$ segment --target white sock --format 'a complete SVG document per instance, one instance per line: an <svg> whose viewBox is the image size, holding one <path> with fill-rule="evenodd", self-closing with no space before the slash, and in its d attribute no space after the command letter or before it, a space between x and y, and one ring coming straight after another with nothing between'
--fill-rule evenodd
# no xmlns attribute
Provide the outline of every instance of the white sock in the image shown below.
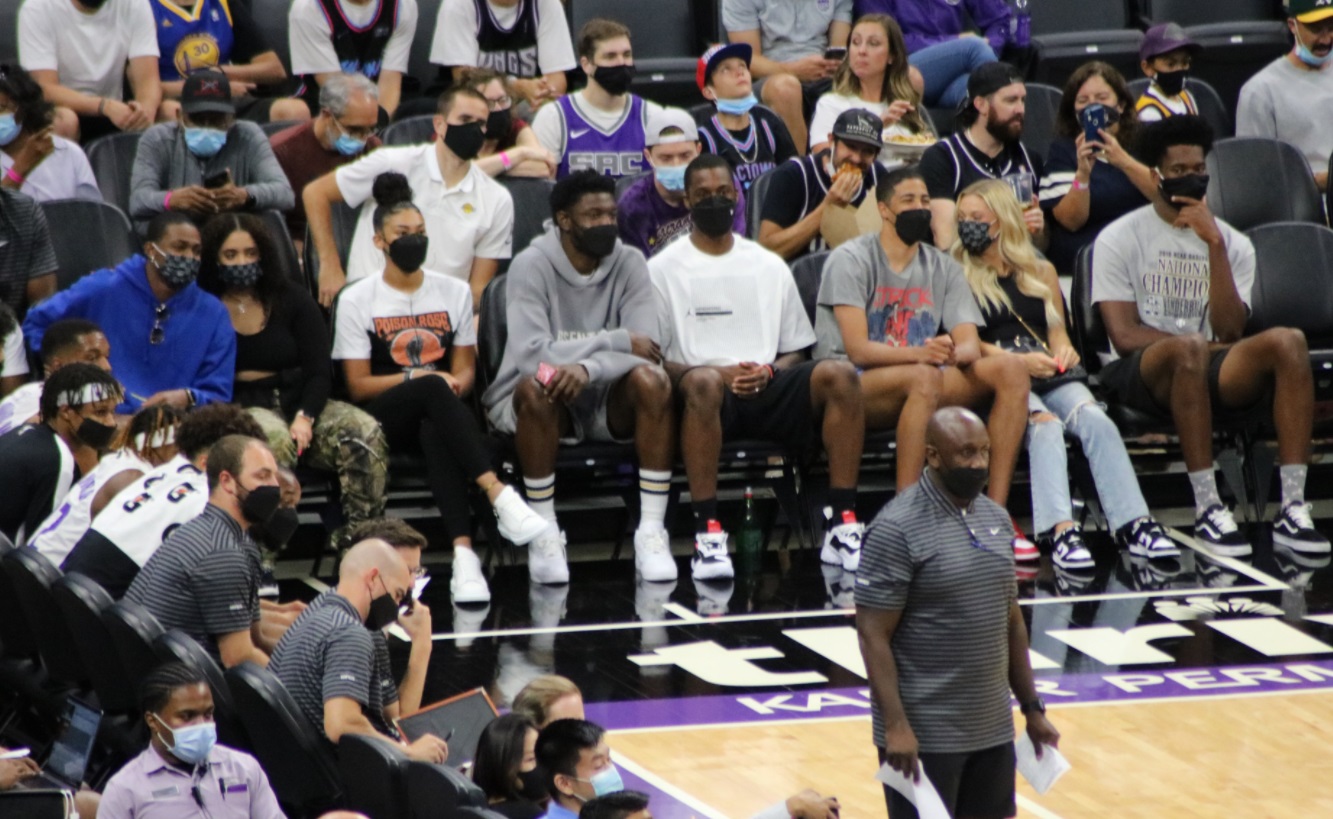
<svg viewBox="0 0 1333 819"><path fill-rule="evenodd" d="M641 503L641 514L639 528L648 531L662 531L664 527L672 473L668 470L660 471L640 468L638 472Z"/></svg>
<svg viewBox="0 0 1333 819"><path fill-rule="evenodd" d="M535 478L523 477L525 492L529 506L542 517L552 524L557 524L554 502L556 475L551 475Z"/></svg>
<svg viewBox="0 0 1333 819"><path fill-rule="evenodd" d="M1221 501L1216 482L1215 473L1212 468L1188 473L1194 495L1196 507L1196 517L1201 517L1210 506L1221 505Z"/></svg>
<svg viewBox="0 0 1333 819"><path fill-rule="evenodd" d="M1305 503L1305 486L1308 467L1303 464L1282 464L1279 468L1282 502L1283 507L1293 503Z"/></svg>

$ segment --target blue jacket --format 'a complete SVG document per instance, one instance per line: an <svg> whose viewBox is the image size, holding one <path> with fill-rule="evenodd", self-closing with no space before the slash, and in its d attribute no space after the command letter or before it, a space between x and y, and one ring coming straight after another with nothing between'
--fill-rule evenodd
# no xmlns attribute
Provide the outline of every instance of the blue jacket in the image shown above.
<svg viewBox="0 0 1333 819"><path fill-rule="evenodd" d="M167 300L163 342L154 346L150 341L159 304L148 283L145 256L136 254L113 268L96 271L29 310L23 324L24 336L32 350L39 350L45 330L55 321L66 318L84 318L97 324L110 342L113 373L126 390L126 399L117 411L132 412L147 398L160 391L185 388L194 389L198 403L231 401L237 340L227 310L219 300L192 283Z"/></svg>

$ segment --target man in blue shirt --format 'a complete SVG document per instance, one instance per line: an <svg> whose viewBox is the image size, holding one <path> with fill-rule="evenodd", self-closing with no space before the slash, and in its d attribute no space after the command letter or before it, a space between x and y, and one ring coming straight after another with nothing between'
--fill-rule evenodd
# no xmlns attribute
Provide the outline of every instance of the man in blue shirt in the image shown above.
<svg viewBox="0 0 1333 819"><path fill-rule="evenodd" d="M611 760L611 752L606 742L604 729L594 723L577 719L562 719L551 723L541 731L534 749L538 765L547 775L546 785L552 801L542 819L577 819L582 805L593 798L625 789L620 774Z"/></svg>
<svg viewBox="0 0 1333 819"><path fill-rule="evenodd" d="M200 264L201 240L199 231L183 212L169 210L150 221L142 254L136 254L115 267L94 272L29 311L22 328L31 350L39 350L45 330L56 320L79 317L97 323L110 343L112 368L125 388L125 399L117 412L130 413L145 405L166 404L182 409L215 401L231 401L236 343L228 312L219 300L194 284Z"/></svg>

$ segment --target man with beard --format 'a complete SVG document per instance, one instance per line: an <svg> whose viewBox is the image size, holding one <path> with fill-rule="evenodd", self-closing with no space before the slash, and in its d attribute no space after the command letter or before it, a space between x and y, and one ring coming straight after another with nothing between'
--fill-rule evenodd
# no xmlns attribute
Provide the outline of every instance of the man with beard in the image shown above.
<svg viewBox="0 0 1333 819"><path fill-rule="evenodd" d="M987 179L1004 179L1016 181L1024 174L1030 176L1031 203L1024 202L1024 218L1036 244L1043 246L1046 240L1044 219L1035 195L1042 175L1041 158L1028 152L1020 141L1024 124L1026 90L1021 72L1007 63L996 62L984 65L973 72L968 81L969 105L959 114L959 124L965 127L932 146L923 155L920 164L930 194L935 244L942 249L949 249L956 237L955 207L959 193L973 183Z"/></svg>

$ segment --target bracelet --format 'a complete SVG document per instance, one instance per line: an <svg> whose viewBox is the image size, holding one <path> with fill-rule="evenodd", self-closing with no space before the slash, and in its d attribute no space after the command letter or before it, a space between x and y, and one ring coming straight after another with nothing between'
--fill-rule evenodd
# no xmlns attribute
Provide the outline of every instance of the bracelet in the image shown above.
<svg viewBox="0 0 1333 819"><path fill-rule="evenodd" d="M12 166L6 170L5 177L20 186L24 185L25 178L17 172L15 168Z"/></svg>
<svg viewBox="0 0 1333 819"><path fill-rule="evenodd" d="M499 154L503 167L507 170L512 169L512 162L507 151L504 151Z"/></svg>
<svg viewBox="0 0 1333 819"><path fill-rule="evenodd" d="M1071 184L1071 191L1086 191L1090 190L1090 184L1082 182L1076 179L1074 179Z"/></svg>
<svg viewBox="0 0 1333 819"><path fill-rule="evenodd" d="M104 96L99 99L99 104L97 110L97 116L101 117L105 116L104 112L107 100Z"/></svg>
<svg viewBox="0 0 1333 819"><path fill-rule="evenodd" d="M771 363L764 365L767 370L769 374L769 378L770 382L775 378L777 370Z"/></svg>
<svg viewBox="0 0 1333 819"><path fill-rule="evenodd" d="M165 195L163 202L163 206L164 210L169 210L172 197L173 191L168 191Z"/></svg>

